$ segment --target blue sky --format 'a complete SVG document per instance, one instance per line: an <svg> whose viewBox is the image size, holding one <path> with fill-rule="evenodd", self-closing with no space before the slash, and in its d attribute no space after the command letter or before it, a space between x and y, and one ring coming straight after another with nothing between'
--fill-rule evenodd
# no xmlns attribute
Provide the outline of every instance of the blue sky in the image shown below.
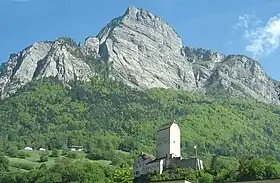
<svg viewBox="0 0 280 183"><path fill-rule="evenodd" d="M200 47L214 50L227 54L244 54L257 59L261 64L269 75L276 79L280 80L280 52L278 48L280 45L280 0L103 0L99 1L95 0L0 0L0 62L6 61L11 53L19 51L37 41L48 40L54 40L58 37L64 36L68 36L77 41L82 41L88 36L97 34L111 19L123 14L128 6L134 6L148 10L161 17L181 35L184 45L195 47Z"/></svg>

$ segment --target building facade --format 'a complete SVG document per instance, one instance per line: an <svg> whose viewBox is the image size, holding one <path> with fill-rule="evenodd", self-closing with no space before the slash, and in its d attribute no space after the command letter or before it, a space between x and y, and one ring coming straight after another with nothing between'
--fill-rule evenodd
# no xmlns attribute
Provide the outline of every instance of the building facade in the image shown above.
<svg viewBox="0 0 280 183"><path fill-rule="evenodd" d="M175 165L181 167L187 168L198 169L198 170L203 169L203 162L196 158L182 159L181 154L181 137L180 130L179 126L177 122L173 121L173 122L165 124L159 127L157 131L156 138L157 142L156 147L156 157L146 154L142 152L135 160L133 166L133 174L135 178L148 174L153 173L157 173L161 174L164 170L169 168L171 165Z"/></svg>
<svg viewBox="0 0 280 183"><path fill-rule="evenodd" d="M173 122L174 123L170 123L163 125L158 129L157 134L157 146L156 157L159 158L163 158L167 156L168 155L173 154L173 156L177 157L181 157L180 136L180 129L177 123Z"/></svg>

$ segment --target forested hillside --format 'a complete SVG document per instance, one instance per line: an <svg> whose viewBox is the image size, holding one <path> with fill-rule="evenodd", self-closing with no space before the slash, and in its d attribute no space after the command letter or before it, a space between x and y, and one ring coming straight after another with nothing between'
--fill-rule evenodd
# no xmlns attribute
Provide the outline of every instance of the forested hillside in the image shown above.
<svg viewBox="0 0 280 183"><path fill-rule="evenodd" d="M144 91L133 89L120 82L110 80L105 77L93 77L90 82L74 82L67 86L50 78L31 82L11 97L1 101L0 110L1 127L0 131L1 137L0 146L2 153L12 157L15 150L22 150L26 145L37 149L41 147L53 151L57 149L66 151L70 145L81 145L86 148L87 158L92 159L103 159L112 161L111 181L123 177L130 181L131 175L128 168L132 166L131 160L142 151L154 154L155 146L155 131L159 125L174 119L180 123L182 136L182 154L186 157L195 155L193 147L197 143L199 156L204 159L206 167L210 167L213 155L222 156L229 156L228 160L222 158L218 164L219 168L237 169L239 165L238 159L246 155L253 155L257 157L267 157L272 155L279 160L280 141L280 107L261 103L252 100L234 99L217 91L212 91L210 96L192 94L181 90L163 89L152 89ZM55 166L66 166L69 171L80 171L84 168L92 169L92 165L87 163L83 166L73 163L61 163L64 159L56 161ZM48 171L53 172L45 175L54 176L55 168L49 169L41 165L35 172ZM183 171L179 173L175 173L175 178L193 175ZM69 172L57 172L58 180L63 179ZM97 165L104 177L106 173L104 166ZM8 173L8 178L25 175ZM153 180L163 179L165 175L152 177ZM207 175L221 176L214 173L209 170ZM67 152L62 153L69 158L73 158ZM40 176L35 173L29 173L28 176ZM3 156L1 169L5 169L4 162ZM263 163L266 161L257 159L258 163ZM129 152L128 156L123 156L124 152ZM119 171L112 167L122 167ZM267 167L268 165L260 164L260 166ZM122 153L113 153L117 150ZM54 179L43 177L47 180ZM102 179L105 183L108 179ZM89 176L92 181L94 177ZM255 163L254 158L251 163ZM195 175L199 177L200 173ZM170 174L174 174L171 170Z"/></svg>
<svg viewBox="0 0 280 183"><path fill-rule="evenodd" d="M82 145L88 148L105 150L114 149L132 152L145 151L152 154L155 148L155 130L161 124L174 119L180 123L182 134L182 150L185 156L193 155L193 145L198 144L200 154L213 154L228 156L234 156L242 154L273 155L278 156L280 148L279 142L280 138L280 107L250 101L234 99L219 94L219 98L195 95L184 91L161 89L154 89L143 91L130 88L121 83L109 80L104 80L100 78L94 78L89 82L80 82L72 83L72 87L68 87L50 80L32 82L15 95L1 102L0 106L1 132L1 150L5 151L10 146L21 148L25 146L41 147L49 149L62 149L70 145Z"/></svg>

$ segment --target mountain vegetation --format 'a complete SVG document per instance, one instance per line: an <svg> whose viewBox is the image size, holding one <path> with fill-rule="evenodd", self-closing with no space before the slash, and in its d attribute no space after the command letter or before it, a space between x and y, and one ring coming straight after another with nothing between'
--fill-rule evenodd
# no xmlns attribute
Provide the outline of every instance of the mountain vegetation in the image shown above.
<svg viewBox="0 0 280 183"><path fill-rule="evenodd" d="M142 151L153 154L155 150L155 131L159 125L174 119L180 123L182 136L182 152L184 157L192 157L195 153L193 146L198 145L199 155L205 162L205 166L211 167L214 155L218 159L219 169L241 171L240 166L245 166L240 173L231 176L219 170L207 169L203 174L192 172L196 175L194 179L201 177L213 179L223 173L233 179L247 175L256 170L247 170L253 167L245 162L260 164L262 172L255 179L266 178L268 169L278 175L279 159L280 121L279 116L280 110L279 106L265 104L249 99L237 99L225 94L221 95L221 91L211 91L212 95L197 95L182 90L164 89L157 88L146 90L139 90L131 88L121 82L111 80L104 76L94 77L88 82L76 81L66 85L52 78L34 81L25 86L12 96L1 101L0 106L0 149L6 156L1 157L1 172L7 172L4 177L46 175L55 177L43 177L42 181L55 179L67 182L65 178L74 171L84 171L84 180L72 179L81 182L92 180L101 181L94 178L94 174L87 175L88 171L100 172L103 177L107 177L107 166L112 168L110 175L113 181L115 171L127 171L131 177L130 167L134 158ZM58 149L62 151L63 156L56 158L58 162L44 168L44 162L48 161L48 155L42 155L40 166L25 169L25 171L12 171L8 163L7 157L28 157L28 153L20 151L27 145L36 149L45 148L53 153L49 157L53 157ZM85 147L87 160L104 160L111 161L110 165L102 165L82 160L67 151L70 145L81 145ZM151 179L158 180L175 173L170 170L162 175L155 175ZM183 170L175 169L183 172L170 177L178 178L180 176L187 178L192 175ZM66 166L67 171L63 172L55 166ZM276 157L267 164L266 158L271 156ZM245 161L239 161L245 155L251 156ZM77 159L78 163L69 159ZM48 171L47 175L41 171ZM41 178L35 178L38 182ZM63 161L62 165L59 161Z"/></svg>

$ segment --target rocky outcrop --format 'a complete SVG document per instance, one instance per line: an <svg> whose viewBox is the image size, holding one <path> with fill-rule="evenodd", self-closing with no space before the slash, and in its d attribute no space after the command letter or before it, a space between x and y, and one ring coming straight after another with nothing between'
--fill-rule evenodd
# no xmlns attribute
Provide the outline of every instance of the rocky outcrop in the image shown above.
<svg viewBox="0 0 280 183"><path fill-rule="evenodd" d="M191 90L196 88L195 83L194 76L191 63L187 62L183 52L182 40L174 30L158 17L144 10L141 10L134 7L130 7L123 16L113 20L99 33L98 37L100 41L100 54L104 61L105 60L113 63L112 73L114 77L122 80L132 86L137 86L141 88L150 88L154 87L171 88L177 88Z"/></svg>
<svg viewBox="0 0 280 183"><path fill-rule="evenodd" d="M46 57L38 61L38 65L34 74L34 79L45 77L49 77L51 76L63 81L69 81L77 79L80 80L85 80L91 76L91 70L89 66L85 60L85 56L83 53L73 40L66 38L60 38L54 42L49 52Z"/></svg>
<svg viewBox="0 0 280 183"><path fill-rule="evenodd" d="M98 55L99 51L99 39L95 37L91 37L93 36L86 38L84 45L82 48L82 51L87 55Z"/></svg>
<svg viewBox="0 0 280 183"><path fill-rule="evenodd" d="M89 66L85 61L84 55L74 41L68 38L60 38L53 42L42 42L36 43L25 49L21 52L17 54L13 54L7 62L2 65L0 76L0 80L1 98L7 97L11 94L15 93L19 88L23 86L27 83L32 80L39 79L43 77L55 77L60 80L64 81L68 81L76 79L86 79L92 74Z"/></svg>
<svg viewBox="0 0 280 183"><path fill-rule="evenodd" d="M230 92L233 96L243 97L250 96L260 101L267 103L279 104L278 90L278 86L275 81L268 76L258 62L248 57L240 55L230 55L225 58L218 67L214 70L212 75L208 78L204 88L222 88Z"/></svg>
<svg viewBox="0 0 280 183"><path fill-rule="evenodd" d="M133 7L129 7L123 16L114 19L102 29L96 37L91 36L86 39L83 45L77 45L74 41L69 38L60 38L51 42L39 42L34 44L17 54L12 54L7 62L3 64L0 70L0 92L1 98L7 97L32 80L48 77L53 77L66 82L77 79L82 80L86 80L105 66L109 71L109 77L120 80L131 86L143 89L156 87L180 89L191 91L207 92L207 90L218 89L222 89L231 93L232 95L245 97L249 96L261 101L268 103L279 104L278 95L278 88L279 82L275 81L268 76L257 62L252 59L245 56L235 55L225 55L214 51L197 48L183 47L181 38L171 27L160 18L147 11ZM94 65L98 63L102 63L99 65Z"/></svg>
<svg viewBox="0 0 280 183"><path fill-rule="evenodd" d="M228 92L232 95L238 97L252 97L260 101L267 103L280 104L278 94L279 93L278 82L270 78L265 72L258 62L246 56L240 55L229 55L227 56L223 54L209 50L192 48L186 47L184 50L187 58L189 62L193 63L193 69L197 85L200 91L214 90L221 89Z"/></svg>
<svg viewBox="0 0 280 183"><path fill-rule="evenodd" d="M205 83L209 77L213 74L213 70L224 60L225 56L223 54L209 50L204 49L200 48L195 48L185 47L184 49L185 55L188 61L192 63L194 75L195 77L197 88L201 89L205 84Z"/></svg>
<svg viewBox="0 0 280 183"><path fill-rule="evenodd" d="M11 55L9 60L1 66L0 79L0 89L1 98L3 98L7 96L12 93L16 93L17 89L24 85L28 82L32 80L37 66L38 61L46 57L46 56L50 50L52 45L52 42L38 42L25 49L21 52L17 54L13 54Z"/></svg>

